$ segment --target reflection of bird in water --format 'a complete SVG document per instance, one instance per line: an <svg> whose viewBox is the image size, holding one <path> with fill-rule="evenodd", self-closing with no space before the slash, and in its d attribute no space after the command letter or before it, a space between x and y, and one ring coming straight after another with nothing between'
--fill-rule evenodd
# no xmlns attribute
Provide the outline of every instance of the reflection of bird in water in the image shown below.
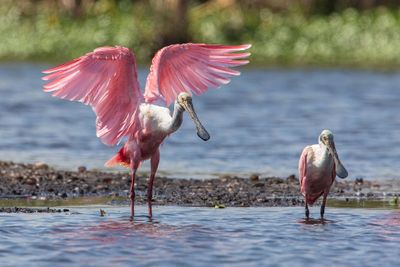
<svg viewBox="0 0 400 267"><path fill-rule="evenodd" d="M327 197L331 186L335 179L336 175L342 178L346 178L349 174L340 161L336 150L332 132L328 130L323 130L318 139L318 143L304 148L299 161L299 176L301 191L305 199L305 213L307 220L309 217L309 213L308 204L312 205L322 194L323 200L320 211L321 219L323 219Z"/></svg>
<svg viewBox="0 0 400 267"><path fill-rule="evenodd" d="M71 242L87 240L93 240L100 243L107 244L114 244L122 241L126 244L124 238L128 238L130 240L137 240L149 238L157 238L176 239L178 234L183 231L190 231L190 228L185 228L183 229L176 226L153 221L149 222L147 217L145 222L140 220L140 218L133 223L122 218L110 219L111 218L106 218L102 220L83 225L79 225L73 224L74 228L69 225L62 226L63 231L55 231L52 235L60 239L70 240Z"/></svg>
<svg viewBox="0 0 400 267"><path fill-rule="evenodd" d="M375 226L379 226L380 228L380 232L384 235L385 239L392 241L400 242L400 211L396 210L387 214L381 218L378 219L373 222L374 227Z"/></svg>
<svg viewBox="0 0 400 267"><path fill-rule="evenodd" d="M215 88L228 83L230 76L239 75L238 71L232 70L231 67L247 64L248 60L240 60L249 56L249 53L234 53L248 49L250 45L227 46L221 45L193 44L181 44L166 47L157 52L153 59L144 94L141 92L137 76L137 69L134 55L125 47L101 47L72 61L43 72L47 74L43 79L49 81L44 87L44 91L51 92L53 96L74 101L78 101L91 106L96 114L97 136L107 145L115 145L122 137L127 137L127 141L115 156L107 162L105 166L111 166L119 164L131 168L132 176L130 192L131 206L131 219L134 215L134 201L135 195L134 188L136 171L144 160L151 159L151 172L148 184L148 214L152 217L152 194L153 182L158 166L160 157L159 147L166 137L178 130L182 123L184 110L188 112L196 126L198 136L204 140L208 140L210 136L199 120L194 109L192 102L191 92L199 95L211 88ZM174 110L172 116L168 107L174 101Z"/></svg>

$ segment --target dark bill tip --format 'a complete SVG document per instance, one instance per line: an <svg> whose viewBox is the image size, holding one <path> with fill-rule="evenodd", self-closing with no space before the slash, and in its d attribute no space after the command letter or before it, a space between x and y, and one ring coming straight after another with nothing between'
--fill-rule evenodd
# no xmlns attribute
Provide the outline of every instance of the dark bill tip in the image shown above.
<svg viewBox="0 0 400 267"><path fill-rule="evenodd" d="M344 167L340 162L339 160L339 162L336 166L336 174L338 177L343 179L347 177L348 176L348 172L347 171Z"/></svg>
<svg viewBox="0 0 400 267"><path fill-rule="evenodd" d="M204 128L199 130L198 129L197 134L202 140L207 141L210 139L210 136L208 132L207 132Z"/></svg>
<svg viewBox="0 0 400 267"><path fill-rule="evenodd" d="M185 103L184 108L189 114L194 123L195 123L197 131L197 135L203 140L206 141L210 139L210 135L201 123L199 119L198 118L192 103L193 102L189 101Z"/></svg>

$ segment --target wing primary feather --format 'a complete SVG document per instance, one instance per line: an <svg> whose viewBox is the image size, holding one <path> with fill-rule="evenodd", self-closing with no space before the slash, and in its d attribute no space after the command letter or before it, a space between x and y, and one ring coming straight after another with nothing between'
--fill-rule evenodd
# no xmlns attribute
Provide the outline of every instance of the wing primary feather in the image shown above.
<svg viewBox="0 0 400 267"><path fill-rule="evenodd" d="M91 106L97 116L96 121L97 135L106 145L115 145L123 136L137 136L137 131L140 131L141 125L137 110L144 99L137 80L137 72L134 56L126 47L102 47L96 49L92 52L73 60L42 72L46 74L42 79L49 82L42 87L45 92L51 92L53 96L73 101L78 101Z"/></svg>
<svg viewBox="0 0 400 267"><path fill-rule="evenodd" d="M241 73L231 68L247 64L249 61L244 59L251 55L247 52L240 52L252 47L248 44L235 46L199 44L179 44L166 47L157 52L153 59L144 94L146 101L152 101L157 97L165 100L167 105L171 104L180 92L194 93L198 95L202 94L210 88L217 88L224 84L229 83L231 76L235 76Z"/></svg>

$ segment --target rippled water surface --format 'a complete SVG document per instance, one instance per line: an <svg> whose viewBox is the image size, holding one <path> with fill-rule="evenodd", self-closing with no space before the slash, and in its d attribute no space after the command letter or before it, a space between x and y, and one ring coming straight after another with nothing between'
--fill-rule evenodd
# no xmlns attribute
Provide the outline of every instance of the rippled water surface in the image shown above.
<svg viewBox="0 0 400 267"><path fill-rule="evenodd" d="M315 143L322 128L329 128L335 133L336 145L342 160L349 171L350 177L385 178L398 178L400 171L398 160L400 156L400 73L345 70L296 70L274 69L244 69L240 77L235 77L231 84L194 98L194 104L201 119L211 135L210 141L204 142L197 137L193 124L187 116L180 130L167 139L161 150L160 171L178 177L201 177L224 173L237 173L245 175L256 172L266 175L286 176L296 172L299 154L305 145ZM77 165L85 165L91 168L103 168L103 163L119 149L106 147L95 137L95 117L90 108L79 104L52 98L41 91L42 84L40 71L50 65L22 64L0 64L0 159L24 162L45 161L62 168L75 169ZM147 74L147 69L142 69L139 74L142 86ZM142 170L148 170L147 164Z"/></svg>
<svg viewBox="0 0 400 267"><path fill-rule="evenodd" d="M107 211L106 217L99 217L99 207L72 208L70 214L0 214L0 250L1 266L156 266L320 266L325 263L331 266L400 266L400 210L341 209L327 208L327 222L322 225L317 219L307 225L302 218L304 208L229 208L225 209L166 207L155 207L155 219L150 223L146 217L139 217L133 223L128 220L128 207L101 207ZM146 213L145 207L138 207L137 211L141 215ZM313 215L318 215L318 208L312 208Z"/></svg>

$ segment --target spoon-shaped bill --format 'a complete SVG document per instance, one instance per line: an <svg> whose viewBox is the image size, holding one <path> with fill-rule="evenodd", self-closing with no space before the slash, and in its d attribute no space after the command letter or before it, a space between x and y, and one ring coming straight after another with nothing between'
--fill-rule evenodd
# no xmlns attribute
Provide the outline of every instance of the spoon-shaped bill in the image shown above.
<svg viewBox="0 0 400 267"><path fill-rule="evenodd" d="M343 165L338 158L335 160L336 172L336 173L338 177L343 179L347 177L348 176L348 172L347 171Z"/></svg>
<svg viewBox="0 0 400 267"><path fill-rule="evenodd" d="M194 123L195 123L197 131L197 135L203 140L206 141L210 139L210 135L201 123L197 116L191 100L187 100L189 101L185 101L183 105L184 108L189 114Z"/></svg>
<svg viewBox="0 0 400 267"><path fill-rule="evenodd" d="M348 172L347 171L341 162L339 158L335 147L335 143L332 141L328 143L328 149L330 153L333 157L335 163L335 167L336 175L340 178L345 178L348 176Z"/></svg>

